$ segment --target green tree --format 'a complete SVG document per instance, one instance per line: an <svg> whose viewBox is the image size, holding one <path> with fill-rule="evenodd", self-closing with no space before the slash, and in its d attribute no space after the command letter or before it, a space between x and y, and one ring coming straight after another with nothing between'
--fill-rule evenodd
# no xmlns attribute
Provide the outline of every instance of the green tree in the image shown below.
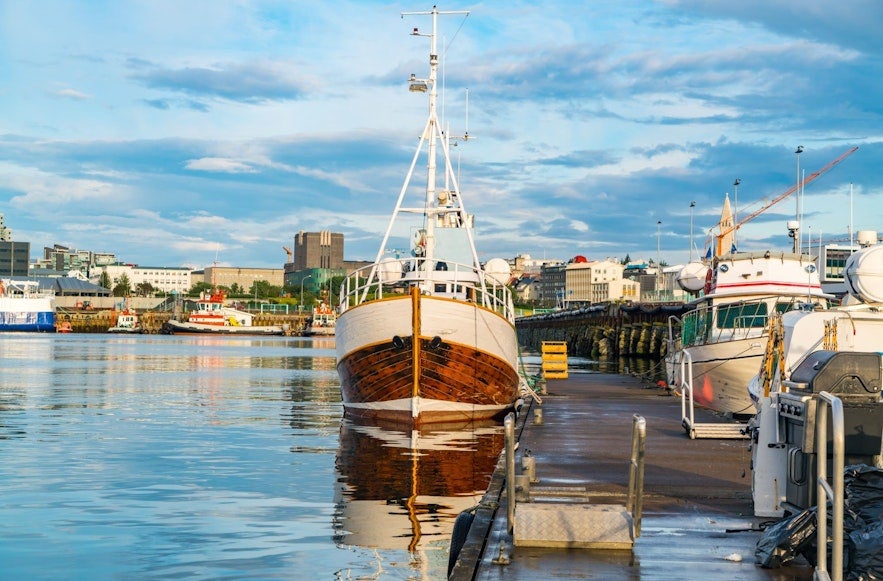
<svg viewBox="0 0 883 581"><path fill-rule="evenodd" d="M112 283L109 275L106 270L103 270L99 277L98 284L102 287L110 290L112 286Z"/></svg>
<svg viewBox="0 0 883 581"><path fill-rule="evenodd" d="M124 273L119 276L116 280L116 285L113 287L112 292L113 296L121 297L125 297L130 295L132 290L130 281L127 275Z"/></svg>
<svg viewBox="0 0 883 581"><path fill-rule="evenodd" d="M155 289L151 283L144 281L136 285L136 293L141 296L147 297L153 294Z"/></svg>
<svg viewBox="0 0 883 581"><path fill-rule="evenodd" d="M201 295L202 293L211 291L213 289L213 285L209 283L203 282L196 282L187 293L187 296L195 297Z"/></svg>

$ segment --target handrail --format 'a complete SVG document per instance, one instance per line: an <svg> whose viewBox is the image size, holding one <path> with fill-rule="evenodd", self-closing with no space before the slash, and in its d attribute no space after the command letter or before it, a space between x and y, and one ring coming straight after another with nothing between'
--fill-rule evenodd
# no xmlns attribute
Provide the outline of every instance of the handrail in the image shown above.
<svg viewBox="0 0 883 581"><path fill-rule="evenodd" d="M627 510L631 512L634 524L634 532L635 538L640 537L641 529L644 477L644 466L646 431L646 420L636 413L633 417L632 444L629 473L629 481L627 505Z"/></svg>
<svg viewBox="0 0 883 581"><path fill-rule="evenodd" d="M514 432L515 416L514 412L511 412L504 417L505 451L506 483L507 505L507 532L512 535L514 528L514 518L516 498L515 497L515 437Z"/></svg>
<svg viewBox="0 0 883 581"><path fill-rule="evenodd" d="M693 435L693 427L695 423L693 391L693 378L692 357L689 351L683 350L679 353L680 357L680 377L681 397L682 424L687 424L683 426L690 431L691 438ZM689 418L687 415L687 401L689 401Z"/></svg>
<svg viewBox="0 0 883 581"><path fill-rule="evenodd" d="M816 407L816 438L815 447L817 459L817 538L817 561L814 578L832 580L827 569L827 502L830 498L832 505L832 552L831 567L834 581L842 581L843 573L843 523L844 501L844 426L843 405L841 399L823 390L819 395L819 403ZM827 480L827 428L828 404L831 408L833 451L833 487Z"/></svg>
<svg viewBox="0 0 883 581"><path fill-rule="evenodd" d="M510 289L504 284L500 283L484 271L473 266L452 262L426 259L422 257L392 260L388 263L399 268L385 273L379 264L374 264L360 268L347 276L343 281L340 288L339 312L343 313L349 308L370 301L382 299L384 288L389 289L395 286L418 285L423 289L433 289L437 284L452 285L460 290L449 293L438 293L440 296L470 301L501 314L514 324L515 318L514 306ZM442 262L444 267L438 268Z"/></svg>

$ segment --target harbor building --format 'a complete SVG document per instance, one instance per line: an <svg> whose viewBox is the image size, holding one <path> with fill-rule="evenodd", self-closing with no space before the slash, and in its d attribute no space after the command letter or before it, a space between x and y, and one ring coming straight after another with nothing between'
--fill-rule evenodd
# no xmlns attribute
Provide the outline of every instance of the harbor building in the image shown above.
<svg viewBox="0 0 883 581"><path fill-rule="evenodd" d="M7 277L25 277L29 276L29 268L30 246L30 242L16 242L9 240L0 241L0 276Z"/></svg>
<svg viewBox="0 0 883 581"><path fill-rule="evenodd" d="M103 272L107 273L112 285L116 285L124 274L129 281L130 287L133 291L142 283L149 283L154 290L166 293L185 294L189 291L193 284L191 269L180 267L167 267L139 266L132 264L115 263L91 269L90 282L98 283Z"/></svg>
<svg viewBox="0 0 883 581"><path fill-rule="evenodd" d="M216 286L230 288L234 284L247 291L257 282L265 281L272 286L282 287L284 282L283 269L228 267L212 266L204 269L202 277L198 279L195 272L193 283L202 282Z"/></svg>
<svg viewBox="0 0 883 581"><path fill-rule="evenodd" d="M116 256L112 253L73 249L56 243L51 247L44 247L42 258L34 261L34 271L54 271L64 273L75 271L83 273L88 278L94 269L118 263Z"/></svg>
<svg viewBox="0 0 883 581"><path fill-rule="evenodd" d="M286 286L305 288L315 294L324 288L330 291L331 281L334 277L342 277L348 274L347 264L344 260L344 234L324 230L319 232L307 232L301 231L294 237L293 258L291 262L285 264L284 273L284 282Z"/></svg>

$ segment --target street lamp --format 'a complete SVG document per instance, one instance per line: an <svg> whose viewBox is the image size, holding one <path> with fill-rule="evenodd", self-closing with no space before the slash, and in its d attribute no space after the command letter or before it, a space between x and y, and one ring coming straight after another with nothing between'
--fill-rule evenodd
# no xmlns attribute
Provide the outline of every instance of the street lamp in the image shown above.
<svg viewBox="0 0 883 581"><path fill-rule="evenodd" d="M662 273L661 267L660 256L660 247L661 225L661 220L658 220L657 225L657 275L656 279L657 283L657 297L661 296L660 282Z"/></svg>
<svg viewBox="0 0 883 581"><path fill-rule="evenodd" d="M301 282L300 297L299 308L302 312L303 308L303 300L304 284L307 279L312 278L312 275L307 275L306 277L302 278Z"/></svg>
<svg viewBox="0 0 883 581"><path fill-rule="evenodd" d="M794 228L789 228L793 234L794 242L793 251L798 254L800 250L800 236L799 232L800 212L801 187L800 172L800 155L804 150L804 146L800 145L795 150L797 165L797 181L796 212Z"/></svg>
<svg viewBox="0 0 883 581"><path fill-rule="evenodd" d="M695 201L691 201L690 208L690 233L689 248L690 262L694 261L693 260L693 239L694 241L693 232L693 222L694 208L696 204Z"/></svg>

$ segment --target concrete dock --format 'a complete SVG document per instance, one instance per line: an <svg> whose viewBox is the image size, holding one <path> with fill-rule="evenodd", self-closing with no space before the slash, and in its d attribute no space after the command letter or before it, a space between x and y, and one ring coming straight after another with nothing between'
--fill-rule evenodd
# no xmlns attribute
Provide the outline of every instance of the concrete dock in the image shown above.
<svg viewBox="0 0 883 581"><path fill-rule="evenodd" d="M666 390L633 377L585 372L571 372L568 379L548 380L541 405L529 400L518 415L515 428L518 460L528 452L535 460L535 490L562 490L560 499L546 498L542 501L625 505L629 479L633 416L637 413L647 421L642 530L631 549L611 550L517 546L508 527L504 453L498 464L490 486L476 513L449 579L459 580L617 579L741 579L812 579L812 568L801 558L788 568L764 569L755 564L755 548L763 523L777 520L752 516L750 453L747 439L690 439L681 426L681 399ZM698 408L696 421L723 422L728 420Z"/></svg>

